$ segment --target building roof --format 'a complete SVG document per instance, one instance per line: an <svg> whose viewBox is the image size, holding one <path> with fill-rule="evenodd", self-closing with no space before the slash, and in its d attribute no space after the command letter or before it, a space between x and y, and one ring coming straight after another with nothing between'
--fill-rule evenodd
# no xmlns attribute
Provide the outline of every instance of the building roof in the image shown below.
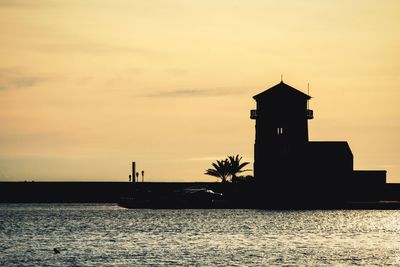
<svg viewBox="0 0 400 267"><path fill-rule="evenodd" d="M346 154L352 155L351 149L347 142L345 141L310 141L308 144L308 149L315 155L327 155L331 157L339 156L339 157L343 155L343 153L348 153Z"/></svg>
<svg viewBox="0 0 400 267"><path fill-rule="evenodd" d="M286 84L282 81L281 82L274 86L252 97L256 100L256 101L262 98L270 96L279 96L277 95L283 96L287 96L285 95L292 96L297 96L303 98L307 100L311 98L310 96Z"/></svg>

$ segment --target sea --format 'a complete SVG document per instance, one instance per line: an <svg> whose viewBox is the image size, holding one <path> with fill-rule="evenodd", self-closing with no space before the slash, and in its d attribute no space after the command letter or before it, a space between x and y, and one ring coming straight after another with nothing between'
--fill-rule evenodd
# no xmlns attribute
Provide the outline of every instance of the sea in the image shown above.
<svg viewBox="0 0 400 267"><path fill-rule="evenodd" d="M234 210L202 209L167 210L147 209L127 209L119 207L115 204L0 204L0 266L194 266L400 266L400 211L341 210L325 211Z"/></svg>

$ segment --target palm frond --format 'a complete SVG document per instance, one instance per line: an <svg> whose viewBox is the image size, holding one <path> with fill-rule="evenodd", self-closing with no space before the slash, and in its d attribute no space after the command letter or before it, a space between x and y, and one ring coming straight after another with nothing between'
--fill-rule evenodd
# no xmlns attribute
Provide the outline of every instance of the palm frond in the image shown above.
<svg viewBox="0 0 400 267"><path fill-rule="evenodd" d="M241 173L246 171L250 171L250 169L242 169L250 163L248 162L241 162L242 158L242 157L237 154L238 155L232 156L228 156L226 159L222 160L218 160L210 164L213 166L213 169L207 169L205 173L207 175L214 176L219 178L224 182L228 181L228 179L232 180L233 181L236 177L238 173Z"/></svg>

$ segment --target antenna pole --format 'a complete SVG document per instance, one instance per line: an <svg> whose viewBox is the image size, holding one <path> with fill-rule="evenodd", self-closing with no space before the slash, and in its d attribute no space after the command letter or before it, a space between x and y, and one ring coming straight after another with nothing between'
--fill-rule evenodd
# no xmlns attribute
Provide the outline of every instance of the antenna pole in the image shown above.
<svg viewBox="0 0 400 267"><path fill-rule="evenodd" d="M281 74L281 82L283 82L283 74Z"/></svg>

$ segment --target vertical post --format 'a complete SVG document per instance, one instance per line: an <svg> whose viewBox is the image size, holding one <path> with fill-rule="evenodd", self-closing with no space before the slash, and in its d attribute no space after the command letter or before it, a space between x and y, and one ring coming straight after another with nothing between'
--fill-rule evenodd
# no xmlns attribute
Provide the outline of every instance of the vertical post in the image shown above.
<svg viewBox="0 0 400 267"><path fill-rule="evenodd" d="M134 161L132 163L132 182L135 183L136 181L135 177L136 171L136 166L134 165L136 165Z"/></svg>

